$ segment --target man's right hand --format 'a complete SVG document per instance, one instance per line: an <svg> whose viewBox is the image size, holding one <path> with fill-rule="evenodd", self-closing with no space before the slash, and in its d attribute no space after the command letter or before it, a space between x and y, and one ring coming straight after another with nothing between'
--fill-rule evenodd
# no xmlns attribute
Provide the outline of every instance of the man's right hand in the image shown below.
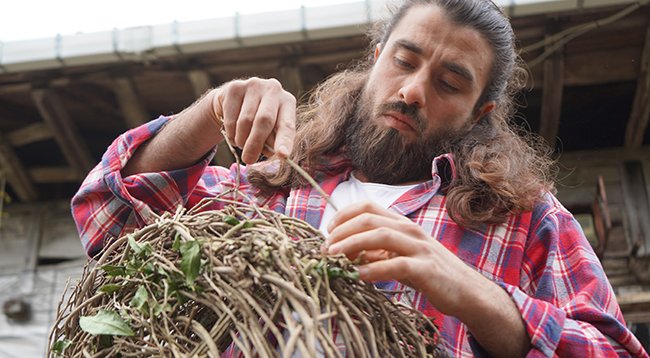
<svg viewBox="0 0 650 358"><path fill-rule="evenodd" d="M296 99L292 94L284 90L278 80L272 79L249 78L245 80L234 80L214 90L213 108L216 119L223 118L223 124L230 143L242 149L242 161L248 164L255 163L262 152L268 156L272 154L264 150L264 143L272 148L276 154L282 157L288 157L292 150L295 133L296 109Z"/></svg>
<svg viewBox="0 0 650 358"><path fill-rule="evenodd" d="M265 143L280 157L288 157L292 151L295 133L296 111L296 98L284 89L276 79L249 78L245 80L234 80L212 90L191 106L179 114L154 137L139 147L122 171L124 177L135 173L155 172L185 168L196 163L217 144L223 140L220 131L222 124L231 144L243 149L242 159L245 164L253 164L263 152L268 156L272 154L264 149Z"/></svg>

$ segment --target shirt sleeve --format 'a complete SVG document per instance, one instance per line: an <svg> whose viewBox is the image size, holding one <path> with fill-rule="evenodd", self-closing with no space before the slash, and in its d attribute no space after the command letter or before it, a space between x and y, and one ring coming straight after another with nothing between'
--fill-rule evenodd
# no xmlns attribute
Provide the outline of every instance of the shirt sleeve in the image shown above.
<svg viewBox="0 0 650 358"><path fill-rule="evenodd" d="M528 357L573 356L624 356L647 357L642 345L627 328L612 289L601 265L574 217L553 198L553 204L542 213L533 213L533 221L538 223L529 236L527 244L520 286L499 283L510 295L520 311L533 347ZM535 215L541 216L541 220L534 220Z"/></svg>
<svg viewBox="0 0 650 358"><path fill-rule="evenodd" d="M190 206L196 203L199 199L219 190L229 176L228 169L217 167L207 167L216 149L209 153L197 163L189 168L153 173L138 174L123 178L120 172L139 146L152 137L167 123L172 119L168 117L159 118L127 132L118 137L108 148L99 164L91 170L72 200L72 214L84 248L88 256L92 257L99 253L109 240L120 236L124 233L152 222L158 214L168 211L174 211L179 205Z"/></svg>

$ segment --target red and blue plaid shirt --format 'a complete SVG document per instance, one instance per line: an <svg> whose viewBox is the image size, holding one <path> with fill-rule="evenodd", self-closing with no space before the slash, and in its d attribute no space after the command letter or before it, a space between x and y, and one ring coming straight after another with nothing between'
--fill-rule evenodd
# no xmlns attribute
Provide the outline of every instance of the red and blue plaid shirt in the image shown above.
<svg viewBox="0 0 650 358"><path fill-rule="evenodd" d="M461 227L450 218L445 206L444 175L439 174L438 167L444 164L453 176L453 161L448 155L434 159L431 180L418 185L400 197L390 208L412 219L466 263L501 286L511 297L520 311L533 347L529 353L530 357L545 356L648 356L639 342L627 328L611 287L597 258L573 216L550 193L530 212L510 217L504 224L486 225L478 230ZM209 166L210 155L192 167L165 172L138 174L123 178L120 171L140 144L152 137L170 118L162 117L119 136L106 151L100 164L91 171L72 201L72 211L84 247L89 256L97 255L109 240L149 223L156 213L175 210L179 204L190 208L205 197L214 196L236 185L237 167L226 168ZM463 323L454 317L441 315L423 295L395 281L376 283L378 287L397 293L393 298L413 306L434 319L440 329L442 347L452 356L480 356L485 355ZM279 190L275 193L263 195L246 180L246 168L242 167L239 178L240 189L270 209L304 220L318 228L326 203L325 199L312 187ZM329 195L338 184L349 178L351 170L348 160L334 156L315 177Z"/></svg>

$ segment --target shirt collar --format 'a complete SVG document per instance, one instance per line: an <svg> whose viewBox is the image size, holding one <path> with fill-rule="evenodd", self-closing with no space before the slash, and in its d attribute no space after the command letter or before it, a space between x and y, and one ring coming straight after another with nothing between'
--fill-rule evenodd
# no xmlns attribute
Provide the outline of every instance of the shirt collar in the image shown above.
<svg viewBox="0 0 650 358"><path fill-rule="evenodd" d="M452 181L456 179L457 175L453 154L449 153L445 153L434 158L432 162L432 169L431 173L433 178L437 176L441 178L441 189L445 190L448 188ZM316 166L316 176L318 177L322 172L325 176L345 172L345 181L349 176L349 174L352 170L351 161L344 155L339 153L325 156L320 164Z"/></svg>
<svg viewBox="0 0 650 358"><path fill-rule="evenodd" d="M453 180L457 178L456 166L454 161L453 154L449 153L445 153L434 158L432 164L432 177L438 176L441 180L441 190L445 192Z"/></svg>

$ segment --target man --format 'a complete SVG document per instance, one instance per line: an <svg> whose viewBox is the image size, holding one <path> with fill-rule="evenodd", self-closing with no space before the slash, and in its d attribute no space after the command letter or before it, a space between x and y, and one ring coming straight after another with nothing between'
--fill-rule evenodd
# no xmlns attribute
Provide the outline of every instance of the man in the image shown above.
<svg viewBox="0 0 650 358"><path fill-rule="evenodd" d="M522 85L511 26L499 9L487 0L408 0L377 34L370 62L332 77L315 91L309 103L299 108L296 121L296 101L276 80L249 79L230 82L210 92L174 118L161 118L117 138L73 200L73 212L88 255L98 254L107 241L150 220L153 213L196 204L202 197L215 195L237 184L260 204L304 220L330 234L323 249L328 254L344 253L353 259L363 252L360 277L397 292L396 298L434 317L441 330L441 345L450 355L539 356L647 355L636 338L626 328L619 308L599 262L574 219L551 194L550 162L509 129L507 122L512 113L512 93ZM252 165L269 145L279 159L244 167L238 179L236 170L206 166L216 144L223 140L219 130L223 126L232 143L243 149L242 161ZM289 156L310 171L341 209L337 212L282 161Z"/></svg>

